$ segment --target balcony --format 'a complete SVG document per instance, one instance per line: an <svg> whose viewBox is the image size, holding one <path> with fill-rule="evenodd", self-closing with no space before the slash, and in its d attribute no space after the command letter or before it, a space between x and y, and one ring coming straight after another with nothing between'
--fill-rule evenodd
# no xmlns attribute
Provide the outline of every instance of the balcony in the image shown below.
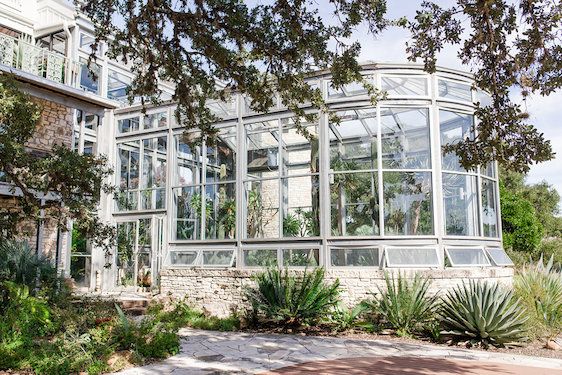
<svg viewBox="0 0 562 375"><path fill-rule="evenodd" d="M6 35L0 33L0 64L13 68L59 83L75 87L80 69L79 64L60 54L36 46L23 40Z"/></svg>

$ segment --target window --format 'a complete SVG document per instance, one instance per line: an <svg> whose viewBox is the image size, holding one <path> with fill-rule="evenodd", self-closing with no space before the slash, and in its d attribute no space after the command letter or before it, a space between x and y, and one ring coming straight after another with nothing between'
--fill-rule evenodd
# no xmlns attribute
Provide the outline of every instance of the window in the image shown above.
<svg viewBox="0 0 562 375"><path fill-rule="evenodd" d="M396 96L428 96L428 81L426 77L406 76L383 76L381 79L381 89L386 92L389 97Z"/></svg>
<svg viewBox="0 0 562 375"><path fill-rule="evenodd" d="M80 33L80 49L81 49L88 53L88 54L92 52L92 47L95 42L95 38L94 37L84 33ZM96 52L96 56L101 56L101 49L99 45L98 46Z"/></svg>
<svg viewBox="0 0 562 375"><path fill-rule="evenodd" d="M431 168L430 155L429 118L429 110L426 108L398 108L381 108L381 123L382 151L383 167L391 169L426 169Z"/></svg>
<svg viewBox="0 0 562 375"><path fill-rule="evenodd" d="M179 250L170 250L170 261L171 265L194 265L197 259L198 253L197 251L189 250L177 251Z"/></svg>
<svg viewBox="0 0 562 375"><path fill-rule="evenodd" d="M302 267L317 267L320 263L319 248L270 248L248 249L243 249L243 264L247 267L268 267L281 265L285 267L297 268Z"/></svg>
<svg viewBox="0 0 562 375"><path fill-rule="evenodd" d="M202 266L221 267L229 267L233 265L235 253L234 250L202 250L201 263Z"/></svg>
<svg viewBox="0 0 562 375"><path fill-rule="evenodd" d="M430 172L383 172L384 213L385 234L390 235L428 235L434 233L433 224L432 189Z"/></svg>
<svg viewBox="0 0 562 375"><path fill-rule="evenodd" d="M486 248L486 251L489 256L493 262L496 266L510 266L514 265L513 261L512 261L504 250L504 249L497 247L489 247L491 248Z"/></svg>
<svg viewBox="0 0 562 375"><path fill-rule="evenodd" d="M438 96L442 98L454 100L472 102L472 89L470 84L452 81L440 79L438 81Z"/></svg>
<svg viewBox="0 0 562 375"><path fill-rule="evenodd" d="M294 119L290 118L279 121L271 121L246 124L247 161L245 186L246 218L246 238L311 237L319 235L319 176L318 172L319 160L318 154L319 149L317 124L300 123L307 130L307 137L297 132Z"/></svg>
<svg viewBox="0 0 562 375"><path fill-rule="evenodd" d="M471 236L475 236L479 235L478 209L478 203L477 180L475 176L451 173L443 173L443 195L444 217L445 231L447 235Z"/></svg>
<svg viewBox="0 0 562 375"><path fill-rule="evenodd" d="M355 96L364 96L368 94L367 90L362 83L358 82L353 82L345 85L337 89L332 86L332 82L328 80L327 84L328 90L328 99L332 99L345 98ZM372 83L372 77L365 77L366 81Z"/></svg>
<svg viewBox="0 0 562 375"><path fill-rule="evenodd" d="M167 136L161 136L147 139L118 143L118 157L120 174L119 191L116 195L117 205L117 209L121 211L136 210L146 210L161 209L165 208L166 165L167 165Z"/></svg>
<svg viewBox="0 0 562 375"><path fill-rule="evenodd" d="M235 257L235 253L234 249L200 249L196 250L174 249L170 249L170 264L173 266L187 266L210 267L230 267L233 265Z"/></svg>
<svg viewBox="0 0 562 375"><path fill-rule="evenodd" d="M121 119L117 121L118 125L118 131L119 133L123 133L134 132L139 130L140 122L140 120L138 116L137 116L129 118Z"/></svg>
<svg viewBox="0 0 562 375"><path fill-rule="evenodd" d="M111 69L108 69L108 90L107 97L111 99L122 101L127 101L127 90L132 82L132 78L128 76Z"/></svg>
<svg viewBox="0 0 562 375"><path fill-rule="evenodd" d="M482 177L481 192L481 205L482 203L481 213L483 228L483 235L486 237L491 237L498 238L498 223L497 200L497 194L495 181Z"/></svg>
<svg viewBox="0 0 562 375"><path fill-rule="evenodd" d="M332 248L330 251L330 265L336 267L379 267L379 248Z"/></svg>
<svg viewBox="0 0 562 375"><path fill-rule="evenodd" d="M387 267L439 267L441 264L437 252L437 248L433 247L385 247L384 253Z"/></svg>
<svg viewBox="0 0 562 375"><path fill-rule="evenodd" d="M474 121L474 117L471 115L443 110L439 110L440 124L440 134L441 146L449 145L457 143L465 139L474 139L474 131L473 127ZM460 165L458 156L454 153L451 152L447 153L442 153L442 170L465 172L467 171Z"/></svg>
<svg viewBox="0 0 562 375"><path fill-rule="evenodd" d="M134 287L134 286L149 287L152 285L152 219L140 219L138 220L123 222L117 224L117 250L115 254L117 269L117 286Z"/></svg>
<svg viewBox="0 0 562 375"><path fill-rule="evenodd" d="M168 125L168 117L167 112L160 112L156 113L146 114L144 117L143 125L143 129L147 129L166 128Z"/></svg>
<svg viewBox="0 0 562 375"><path fill-rule="evenodd" d="M80 86L83 90L91 92L95 94L100 94L100 82L101 66L93 62L92 62L88 68L88 59L82 58L82 56L79 60L80 64Z"/></svg>
<svg viewBox="0 0 562 375"><path fill-rule="evenodd" d="M236 99L237 98L233 97L226 101L212 100L214 101L208 101L206 105L209 109L211 113L218 117L222 119L237 116Z"/></svg>
<svg viewBox="0 0 562 375"><path fill-rule="evenodd" d="M176 152L175 185L173 192L175 212L175 240L227 239L234 239L236 235L236 188L235 184L236 170L236 130L233 126L220 129L215 145L199 145L185 143L183 135L179 135L175 137Z"/></svg>
<svg viewBox="0 0 562 375"><path fill-rule="evenodd" d="M338 236L363 236L376 235L380 233L379 223L377 147L377 117L375 108L367 110L343 111L335 113L342 121L338 124L330 124L330 182L331 234Z"/></svg>
<svg viewBox="0 0 562 375"><path fill-rule="evenodd" d="M490 262L485 253L484 252L483 248L479 247L472 248L466 247L448 247L444 249L449 261L453 267L474 266L490 266Z"/></svg>

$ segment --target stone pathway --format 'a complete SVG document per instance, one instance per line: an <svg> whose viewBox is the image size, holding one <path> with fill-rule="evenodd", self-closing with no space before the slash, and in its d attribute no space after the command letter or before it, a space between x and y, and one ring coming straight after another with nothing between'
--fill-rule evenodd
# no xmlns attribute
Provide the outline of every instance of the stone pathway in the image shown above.
<svg viewBox="0 0 562 375"><path fill-rule="evenodd" d="M180 353L164 361L143 367L129 369L119 373L125 375L186 374L252 374L261 373L294 375L299 374L475 374L508 374L515 375L524 374L541 375L562 374L562 360L496 353L378 340L368 340L290 335L273 335L232 332L226 333L188 329L183 329L179 332L182 337Z"/></svg>

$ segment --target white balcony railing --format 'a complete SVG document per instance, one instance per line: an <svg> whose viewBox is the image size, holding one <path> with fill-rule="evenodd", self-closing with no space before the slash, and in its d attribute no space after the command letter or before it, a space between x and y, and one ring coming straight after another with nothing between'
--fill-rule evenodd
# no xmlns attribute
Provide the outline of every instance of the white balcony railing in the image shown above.
<svg viewBox="0 0 562 375"><path fill-rule="evenodd" d="M77 62L73 61L62 55L36 46L21 39L17 39L4 34L0 34L0 64L15 68L25 72L57 82L75 87L75 85L79 70L79 66Z"/></svg>

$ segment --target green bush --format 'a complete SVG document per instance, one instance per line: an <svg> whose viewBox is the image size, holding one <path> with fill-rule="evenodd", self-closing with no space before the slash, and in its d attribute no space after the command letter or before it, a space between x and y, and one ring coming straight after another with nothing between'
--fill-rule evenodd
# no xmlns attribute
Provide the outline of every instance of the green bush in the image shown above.
<svg viewBox="0 0 562 375"><path fill-rule="evenodd" d="M523 267L515 277L514 283L516 295L521 299L529 313L530 317L528 324L535 338L545 337L550 338L557 336L562 330L562 273L554 269L552 256L548 264L544 265L542 258L535 265Z"/></svg>
<svg viewBox="0 0 562 375"><path fill-rule="evenodd" d="M27 286L31 289L36 288L40 283L47 287L52 287L57 279L56 269L52 264L49 259L38 255L28 246L27 242L19 241L2 240L0 243L0 282L5 281L10 281Z"/></svg>
<svg viewBox="0 0 562 375"><path fill-rule="evenodd" d="M282 271L276 268L270 268L256 275L255 279L257 286L247 290L246 294L253 308L253 312L258 319L264 317L276 323L286 327L290 326L295 327L305 324L311 324L323 317L327 317L339 301L339 279L329 285L324 282L325 272L324 268L317 268L310 272L306 271L300 276L293 275L286 269Z"/></svg>
<svg viewBox="0 0 562 375"><path fill-rule="evenodd" d="M336 305L330 316L330 321L334 326L334 330L341 332L359 327L365 329L371 328L372 324L358 321L362 315L369 310L371 306L367 301L363 301L352 308L349 308L340 302Z"/></svg>
<svg viewBox="0 0 562 375"><path fill-rule="evenodd" d="M562 238L544 238L541 242L537 250L536 250L534 258L538 260L542 257L544 259L553 259L553 267L560 269L562 269Z"/></svg>
<svg viewBox="0 0 562 375"><path fill-rule="evenodd" d="M430 284L430 280L417 274L411 282L400 274L395 278L385 272L385 277L386 291L379 287L380 298L372 303L372 308L380 315L381 323L395 330L398 335L403 336L408 336L416 332L420 332L424 327L428 323L433 319L436 311L438 298L435 296L429 296L428 291Z"/></svg>
<svg viewBox="0 0 562 375"><path fill-rule="evenodd" d="M440 312L443 335L450 335L459 340L467 340L473 345L480 345L484 347L492 346L516 345L525 340L526 311L522 306L519 300L514 298L512 291L501 289L499 285L478 281L471 280L468 284L464 284L449 291L443 301Z"/></svg>

